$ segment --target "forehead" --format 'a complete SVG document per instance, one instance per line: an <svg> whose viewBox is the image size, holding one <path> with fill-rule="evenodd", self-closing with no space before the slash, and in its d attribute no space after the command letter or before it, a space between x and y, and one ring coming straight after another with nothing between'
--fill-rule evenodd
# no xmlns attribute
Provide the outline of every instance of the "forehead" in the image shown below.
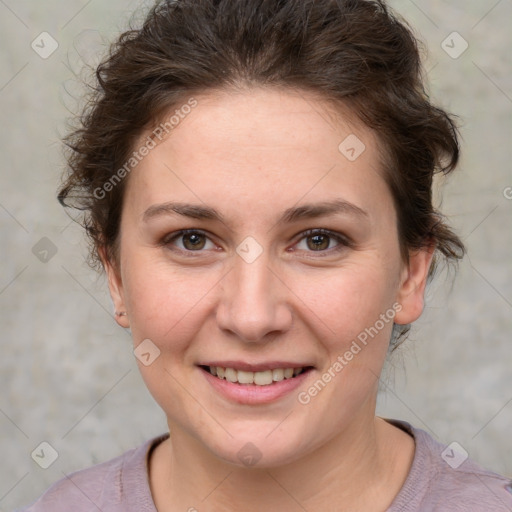
<svg viewBox="0 0 512 512"><path fill-rule="evenodd" d="M381 156L376 135L351 116L339 112L335 114L331 106L311 94L289 90L260 88L247 91L227 91L194 96L195 106L191 109L184 109L179 120L176 114L179 106L173 108L168 117L174 116L173 129L139 163L130 176L127 193L130 197L130 203L140 211L151 204L173 200L181 200L207 203L222 211L232 210L240 216L244 211L271 216L273 208L289 207L303 201L308 203L340 197L363 208L378 202L388 209L391 199L381 171Z"/></svg>

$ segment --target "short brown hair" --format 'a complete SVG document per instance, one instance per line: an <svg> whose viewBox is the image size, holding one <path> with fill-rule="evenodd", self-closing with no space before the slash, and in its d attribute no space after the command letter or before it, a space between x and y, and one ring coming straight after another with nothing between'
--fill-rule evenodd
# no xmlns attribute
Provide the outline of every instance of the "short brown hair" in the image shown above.
<svg viewBox="0 0 512 512"><path fill-rule="evenodd" d="M376 133L385 151L383 171L393 197L398 219L398 231L402 255L406 260L409 250L435 243L437 254L453 262L464 255L464 246L432 205L432 183L435 172L448 173L455 168L459 155L457 129L451 116L430 102L423 83L418 42L407 25L380 0L175 0L158 2L149 12L142 28L128 30L111 46L109 56L96 68L97 85L76 129L65 140L68 147L68 175L58 195L62 204L78 206L85 214L85 226L92 242L91 261L99 264L98 249L102 246L114 260L126 179L100 197L95 192L127 161L138 137L149 127L154 126L163 113L193 94L243 85L282 86L316 93L328 100L341 103Z"/></svg>

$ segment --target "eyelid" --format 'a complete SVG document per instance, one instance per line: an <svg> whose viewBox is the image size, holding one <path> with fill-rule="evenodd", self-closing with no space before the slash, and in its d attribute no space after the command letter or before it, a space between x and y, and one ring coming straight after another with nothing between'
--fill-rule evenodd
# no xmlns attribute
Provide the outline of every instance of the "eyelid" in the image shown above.
<svg viewBox="0 0 512 512"><path fill-rule="evenodd" d="M167 234L162 237L162 243L168 243L173 240L181 236L188 234L198 234L203 235L209 238L209 234L205 231L200 229L192 228L186 228L188 229L183 229L176 231Z"/></svg>
<svg viewBox="0 0 512 512"><path fill-rule="evenodd" d="M179 230L168 234L164 235L158 245L165 246L169 246L175 240L185 235L190 234L198 234L203 236L210 241L214 245L218 246L218 244L213 240L211 235L206 231L199 229L191 228ZM182 253L192 256L196 256L206 251L205 249L195 251L182 249L176 246L174 246L171 250Z"/></svg>
<svg viewBox="0 0 512 512"><path fill-rule="evenodd" d="M328 255L334 252L340 251L344 249L353 247L353 242L350 238L343 234L336 232L323 228L314 228L302 232L295 237L296 240L293 245L297 245L301 241L309 236L320 234L326 235L336 240L339 244L335 247L330 249L319 251L315 251L311 250L305 252L313 254L317 254L317 256Z"/></svg>
<svg viewBox="0 0 512 512"><path fill-rule="evenodd" d="M323 228L311 228L296 235L293 247L301 241L309 236L320 234L326 235L336 240L339 244L335 247L330 249L318 251L304 251L304 252L316 254L317 256L326 255L348 248L353 247L353 241L345 235L340 233ZM212 243L218 246L209 233L201 229L191 228L184 229L165 235L161 240L160 245L166 246L178 238L188 234L198 234L204 236ZM184 250L178 247L174 247L172 250L190 255L198 255L206 251L206 249L196 250L198 251Z"/></svg>

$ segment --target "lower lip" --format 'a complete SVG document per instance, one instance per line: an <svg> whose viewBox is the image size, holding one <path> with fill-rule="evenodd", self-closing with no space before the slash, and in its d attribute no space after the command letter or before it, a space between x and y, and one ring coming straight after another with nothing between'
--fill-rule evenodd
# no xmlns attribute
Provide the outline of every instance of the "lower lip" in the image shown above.
<svg viewBox="0 0 512 512"><path fill-rule="evenodd" d="M209 371L199 368L199 369L206 379L213 387L217 391L225 397L232 401L242 404L264 404L273 402L289 394L298 388L308 377L313 369L308 369L297 376L267 385L261 386L250 384L240 384L231 382L212 375Z"/></svg>

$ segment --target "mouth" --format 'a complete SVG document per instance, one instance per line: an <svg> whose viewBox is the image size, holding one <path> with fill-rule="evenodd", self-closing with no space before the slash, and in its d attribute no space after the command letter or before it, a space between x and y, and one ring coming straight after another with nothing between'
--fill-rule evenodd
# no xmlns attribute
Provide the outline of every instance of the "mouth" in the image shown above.
<svg viewBox="0 0 512 512"><path fill-rule="evenodd" d="M220 380L224 380L234 384L260 386L271 386L284 380L293 379L313 369L313 366L300 366L296 367L286 366L275 368L270 368L258 371L254 371L226 366L208 365L200 365L201 369Z"/></svg>

